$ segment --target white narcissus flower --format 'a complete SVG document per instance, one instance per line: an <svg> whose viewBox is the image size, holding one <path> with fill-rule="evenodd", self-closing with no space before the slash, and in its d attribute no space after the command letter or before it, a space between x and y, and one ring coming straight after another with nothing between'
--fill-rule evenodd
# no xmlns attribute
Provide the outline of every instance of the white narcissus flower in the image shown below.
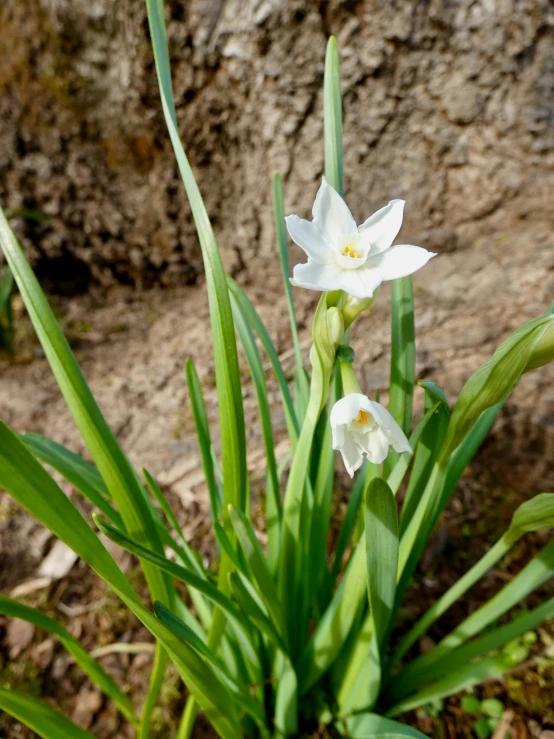
<svg viewBox="0 0 554 739"><path fill-rule="evenodd" d="M357 299L370 298L382 281L392 280L410 275L425 265L435 254L417 246L409 245L391 246L401 227L405 200L395 199L375 213L358 228L348 207L340 195L323 179L313 206L311 222L292 215L285 218L291 239L308 255L308 262L294 266L292 284L318 291L328 291L341 289Z"/></svg>
<svg viewBox="0 0 554 739"><path fill-rule="evenodd" d="M365 455L371 463L381 464L387 456L391 445L398 452L412 452L408 439L387 409L361 393L350 393L335 403L331 411L330 420L332 428L333 448L341 452L345 466L350 476L353 477L354 472L361 467Z"/></svg>

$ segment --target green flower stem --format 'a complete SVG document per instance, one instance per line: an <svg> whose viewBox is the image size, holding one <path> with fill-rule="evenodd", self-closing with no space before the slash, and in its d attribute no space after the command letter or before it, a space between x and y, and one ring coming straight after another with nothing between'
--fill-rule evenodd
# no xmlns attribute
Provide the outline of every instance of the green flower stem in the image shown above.
<svg viewBox="0 0 554 739"><path fill-rule="evenodd" d="M195 698L191 695L189 695L185 707L178 730L176 737L176 739L190 739L194 726L196 718L198 706Z"/></svg>
<svg viewBox="0 0 554 739"><path fill-rule="evenodd" d="M302 549L301 522L302 502L308 471L313 439L320 413L326 397L328 388L325 382L317 354L312 347L311 355L317 358L314 364L307 411L293 459L284 499L280 571L280 597L287 620L285 638L291 652L291 656L295 656L298 650L300 635L295 627L298 616L299 596L301 567L298 566L298 555Z"/></svg>
<svg viewBox="0 0 554 739"><path fill-rule="evenodd" d="M156 704L165 676L167 666L169 659L167 652L163 647L160 642L157 642L156 647L153 667L150 680L149 687L145 702L142 710L141 721L137 737L139 739L147 739L150 735L150 725L152 714Z"/></svg>
<svg viewBox="0 0 554 739"><path fill-rule="evenodd" d="M341 360L339 363L341 374L344 396L353 393L361 393L363 392L361 388L352 365L348 362Z"/></svg>
<svg viewBox="0 0 554 739"><path fill-rule="evenodd" d="M509 550L521 535L521 532L507 531L488 552L429 609L404 637L393 654L389 666L389 670L404 656L409 649L445 611L449 609L463 594L487 573Z"/></svg>
<svg viewBox="0 0 554 739"><path fill-rule="evenodd" d="M446 471L446 465L437 462L434 466L429 479L417 508L400 542L399 552L398 573L398 581L400 581L405 570L410 560L413 548L422 527L426 514L431 510L432 502L440 490L443 484Z"/></svg>

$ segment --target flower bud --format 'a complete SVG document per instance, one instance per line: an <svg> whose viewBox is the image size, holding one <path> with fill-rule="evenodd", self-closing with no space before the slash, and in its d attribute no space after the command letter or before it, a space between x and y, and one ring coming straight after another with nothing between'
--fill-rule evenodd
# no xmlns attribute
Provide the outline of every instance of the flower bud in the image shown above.
<svg viewBox="0 0 554 739"><path fill-rule="evenodd" d="M529 360L525 368L524 372L541 367L554 360L554 314L550 322L534 344Z"/></svg>
<svg viewBox="0 0 554 739"><path fill-rule="evenodd" d="M329 324L331 336L336 346L338 346L342 343L344 336L344 323L341 311L336 307L330 307L327 312L327 317Z"/></svg>
<svg viewBox="0 0 554 739"><path fill-rule="evenodd" d="M377 289L371 298L358 299L349 295L347 295L342 311L345 329L347 329L360 314L372 305L377 295Z"/></svg>

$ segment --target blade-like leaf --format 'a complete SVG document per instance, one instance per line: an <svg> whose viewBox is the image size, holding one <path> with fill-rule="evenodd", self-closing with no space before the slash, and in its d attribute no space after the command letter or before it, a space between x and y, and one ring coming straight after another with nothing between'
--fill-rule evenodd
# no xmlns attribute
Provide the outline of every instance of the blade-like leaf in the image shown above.
<svg viewBox="0 0 554 739"><path fill-rule="evenodd" d="M230 292L236 300L238 305L259 339L271 363L278 383L281 396L290 439L293 448L298 437L300 429L289 388L277 351L263 322L252 303L238 284L228 276L228 284Z"/></svg>
<svg viewBox="0 0 554 739"><path fill-rule="evenodd" d="M335 550L335 556L331 572L332 581L335 582L340 572L344 555L352 536L358 516L358 512L363 498L367 473L370 463L366 460L363 466L357 474L356 480L350 496L346 514L340 530Z"/></svg>
<svg viewBox="0 0 554 739"><path fill-rule="evenodd" d="M93 735L83 729L46 703L27 694L14 690L0 687L0 709L12 716L45 739L94 739Z"/></svg>
<svg viewBox="0 0 554 739"><path fill-rule="evenodd" d="M234 706L228 692L211 670L192 649L181 642L167 629L141 604L136 594L117 565L81 514L23 443L4 423L0 421L0 486L10 494L33 515L78 554L111 588L149 630L167 651L191 693L195 697L218 732L225 739L235 739L241 733Z"/></svg>
<svg viewBox="0 0 554 739"><path fill-rule="evenodd" d="M276 588L269 567L251 524L245 515L237 509L230 506L229 514L234 529L249 568L252 573L261 597L276 628L281 633L284 626L284 619Z"/></svg>
<svg viewBox="0 0 554 739"><path fill-rule="evenodd" d="M486 680L497 678L513 667L513 662L507 655L502 654L483 659L476 663L459 667L446 677L424 688L408 698L396 704L386 712L386 716L395 716L423 705L471 688Z"/></svg>
<svg viewBox="0 0 554 739"><path fill-rule="evenodd" d="M410 432L412 416L413 392L415 381L415 330L412 277L410 276L392 281L391 304L391 370L390 383L389 410L406 435Z"/></svg>
<svg viewBox="0 0 554 739"><path fill-rule="evenodd" d="M519 603L530 593L554 575L554 541L552 541L523 568L516 577L485 604L472 613L434 648L410 662L394 680L391 686L391 692L394 696L403 697L411 692L418 686L430 680L434 675L434 666L442 658L493 623L501 616Z"/></svg>
<svg viewBox="0 0 554 739"><path fill-rule="evenodd" d="M449 609L464 593L484 576L510 549L525 533L554 527L554 494L543 493L522 504L516 509L509 528L490 550L432 606L402 639L389 663L389 670L447 609Z"/></svg>
<svg viewBox="0 0 554 739"><path fill-rule="evenodd" d="M350 717L336 724L337 728L341 734L349 739L428 739L425 735L413 728L385 718L376 714L362 713L357 715Z"/></svg>
<svg viewBox="0 0 554 739"><path fill-rule="evenodd" d="M219 414L224 486L224 499L226 504L232 504L244 510L246 502L246 448L243 410L237 349L231 308L224 269L215 237L199 190L179 136L173 93L166 31L165 26L163 0L146 0L146 4L163 111L179 169L185 186L199 238L204 263L210 312Z"/></svg>
<svg viewBox="0 0 554 739"><path fill-rule="evenodd" d="M541 366L534 363L534 355L535 347L540 347L541 341L554 327L554 316L546 315L530 321L519 328L504 342L500 345L492 356L471 376L463 387L453 411L443 451L443 458L447 459L467 434L470 428L484 411L493 406L504 401L517 385L522 375L531 366Z"/></svg>
<svg viewBox="0 0 554 739"><path fill-rule="evenodd" d="M335 37L330 37L327 44L325 63L324 88L324 141L325 175L328 182L340 195L344 195L343 158L342 129L342 103L340 85L340 63L337 43Z"/></svg>
<svg viewBox="0 0 554 739"><path fill-rule="evenodd" d="M105 420L94 398L32 270L0 209L0 243L18 286L21 295L38 337L63 396L77 426L121 516L127 531L134 536L149 542L153 549L162 551L154 510L134 471ZM143 571L153 598L169 604L174 595L163 574L147 565ZM143 717L143 732L147 730L150 718L149 711L155 697L153 689L148 696ZM164 659L157 659L155 663L157 670L152 673L152 687L160 683L159 674L165 670Z"/></svg>
<svg viewBox="0 0 554 739"><path fill-rule="evenodd" d="M189 644L202 656L207 659L211 666L240 706L258 722L265 726L266 717L262 706L241 686L229 677L220 661L216 656L198 636L194 631L170 611L161 604L155 604L156 615L167 627L181 639Z"/></svg>
<svg viewBox="0 0 554 739"><path fill-rule="evenodd" d="M289 315L291 330L296 361L296 371L303 374L305 380L303 363L298 334L292 289L290 281L290 270L288 250L288 241L285 220L283 187L280 175L276 173L273 178L273 202L276 233L279 256L283 277Z"/></svg>
<svg viewBox="0 0 554 739"><path fill-rule="evenodd" d="M368 594L373 623L373 630L379 654L382 656L391 625L390 621L392 615L395 596L398 561L398 519L394 495L385 481L378 478L370 483L365 498L365 533Z"/></svg>
<svg viewBox="0 0 554 739"><path fill-rule="evenodd" d="M109 492L102 478L95 467L64 447L51 440L37 434L24 433L20 437L36 458L53 468L58 472L79 491L101 512L119 528L124 528L122 518L109 502Z"/></svg>
<svg viewBox="0 0 554 739"><path fill-rule="evenodd" d="M139 724L129 699L95 659L93 659L80 643L60 624L37 609L22 604L6 596L0 594L0 614L24 620L48 632L56 635L67 651L88 676L108 697L112 699L125 718L135 725Z"/></svg>
<svg viewBox="0 0 554 739"><path fill-rule="evenodd" d="M379 478L375 478L369 485L365 495L365 542L367 573L367 585L370 610L368 627L371 638L368 652L362 665L357 664L356 660L349 666L349 670L358 670L357 674L345 674L342 684L351 685L348 697L340 704L340 715L348 715L364 708L373 708L379 694L384 652L392 624L398 564L398 519L394 495L387 483Z"/></svg>
<svg viewBox="0 0 554 739"><path fill-rule="evenodd" d="M217 485L212 456L212 446L206 408L201 387L195 366L191 358L187 358L185 365L185 372L189 397L191 404L196 432L201 455L202 466L209 494L212 518L215 522L221 515L222 505L220 492Z"/></svg>
<svg viewBox="0 0 554 739"><path fill-rule="evenodd" d="M266 381L260 355L250 326L232 293L231 295L233 312L236 327L244 352L255 389L262 429L262 433L266 457L267 480L266 503L266 511L268 546L268 558L271 571L276 572L279 555L282 511L274 444L273 433Z"/></svg>
<svg viewBox="0 0 554 739"><path fill-rule="evenodd" d="M554 597L536 608L529 612L525 613L507 624L493 630L446 655L435 663L433 667L433 679L450 673L461 665L468 664L474 659L505 646L511 641L546 622L554 616Z"/></svg>

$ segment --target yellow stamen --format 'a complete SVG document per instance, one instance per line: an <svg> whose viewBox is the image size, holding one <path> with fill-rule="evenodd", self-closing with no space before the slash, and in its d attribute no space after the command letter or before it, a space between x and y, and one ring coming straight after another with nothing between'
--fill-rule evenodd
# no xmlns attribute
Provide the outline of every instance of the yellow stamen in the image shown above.
<svg viewBox="0 0 554 739"><path fill-rule="evenodd" d="M345 256L347 256L353 258L358 258L359 256L359 252L355 250L355 244L351 243L352 244L348 244L344 247L343 254Z"/></svg>
<svg viewBox="0 0 554 739"><path fill-rule="evenodd" d="M369 423L369 416L368 412L364 410L360 410L357 415L354 422L360 425L364 425Z"/></svg>

